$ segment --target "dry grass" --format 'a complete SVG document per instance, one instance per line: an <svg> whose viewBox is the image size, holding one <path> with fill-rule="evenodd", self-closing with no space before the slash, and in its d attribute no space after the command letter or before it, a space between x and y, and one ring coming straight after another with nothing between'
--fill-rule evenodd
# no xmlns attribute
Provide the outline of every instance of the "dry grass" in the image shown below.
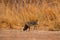
<svg viewBox="0 0 60 40"><path fill-rule="evenodd" d="M54 30L55 28L55 24L60 22L60 17L59 19L60 15L60 1L58 0L29 0L31 1L27 0L0 0L0 30L2 28L6 28L4 29L8 28L7 29L11 27L11 28L16 29L22 29L25 23L25 22L33 20L38 20L39 21L38 28L39 26L39 30L44 30L49 29L47 30L51 29ZM6 21L4 22L2 24L2 21ZM46 26L47 25L49 26ZM60 26L59 25L59 27L60 27Z"/></svg>

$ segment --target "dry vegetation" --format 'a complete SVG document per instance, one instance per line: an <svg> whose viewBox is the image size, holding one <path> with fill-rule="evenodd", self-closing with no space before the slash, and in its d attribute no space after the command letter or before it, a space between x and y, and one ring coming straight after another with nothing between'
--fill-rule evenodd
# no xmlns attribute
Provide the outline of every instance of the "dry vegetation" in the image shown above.
<svg viewBox="0 0 60 40"><path fill-rule="evenodd" d="M60 15L60 0L0 0L0 29L11 29L9 28L16 29L20 29L18 30L22 29L25 23L25 22L33 20L38 20L39 22L38 27L40 28L37 30L60 30L60 17L59 19Z"/></svg>

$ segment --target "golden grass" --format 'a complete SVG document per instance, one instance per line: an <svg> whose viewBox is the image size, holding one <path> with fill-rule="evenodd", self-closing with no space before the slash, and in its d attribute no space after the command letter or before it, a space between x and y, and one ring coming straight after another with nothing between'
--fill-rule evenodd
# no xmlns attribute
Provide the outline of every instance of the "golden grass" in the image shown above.
<svg viewBox="0 0 60 40"><path fill-rule="evenodd" d="M10 26L14 29L20 29L24 26L25 22L33 20L38 20L39 22L38 26L40 31L41 29L45 30L47 29L45 28L54 30L57 28L54 28L56 23L59 23L60 21L60 17L59 19L60 15L60 4L59 0L48 0L50 1L46 0L29 0L31 1L23 0L18 0L16 3L16 0L0 0L0 28L9 28ZM6 22L2 24L2 21L4 21ZM20 2L19 3L19 1L20 1ZM17 4L17 2L18 2L18 3ZM5 26L4 27L4 25L5 25ZM47 25L49 26L46 26ZM60 27L60 26L59 25L59 27Z"/></svg>

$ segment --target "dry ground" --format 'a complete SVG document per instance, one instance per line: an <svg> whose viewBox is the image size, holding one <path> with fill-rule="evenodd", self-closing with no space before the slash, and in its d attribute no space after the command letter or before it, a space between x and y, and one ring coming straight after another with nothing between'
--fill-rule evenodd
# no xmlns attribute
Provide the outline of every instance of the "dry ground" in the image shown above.
<svg viewBox="0 0 60 40"><path fill-rule="evenodd" d="M30 31L28 32L29 31L22 32L24 31L12 30L0 30L0 40L60 40L60 31Z"/></svg>

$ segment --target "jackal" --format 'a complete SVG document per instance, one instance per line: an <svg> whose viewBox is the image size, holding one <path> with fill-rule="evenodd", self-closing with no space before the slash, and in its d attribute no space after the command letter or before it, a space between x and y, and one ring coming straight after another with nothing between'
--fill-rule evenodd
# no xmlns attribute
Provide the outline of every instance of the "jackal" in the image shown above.
<svg viewBox="0 0 60 40"><path fill-rule="evenodd" d="M23 30L24 31L28 29L30 30L30 27L33 26L34 26L34 28L35 30L38 24L38 20L34 21L32 21L26 22L24 27Z"/></svg>

